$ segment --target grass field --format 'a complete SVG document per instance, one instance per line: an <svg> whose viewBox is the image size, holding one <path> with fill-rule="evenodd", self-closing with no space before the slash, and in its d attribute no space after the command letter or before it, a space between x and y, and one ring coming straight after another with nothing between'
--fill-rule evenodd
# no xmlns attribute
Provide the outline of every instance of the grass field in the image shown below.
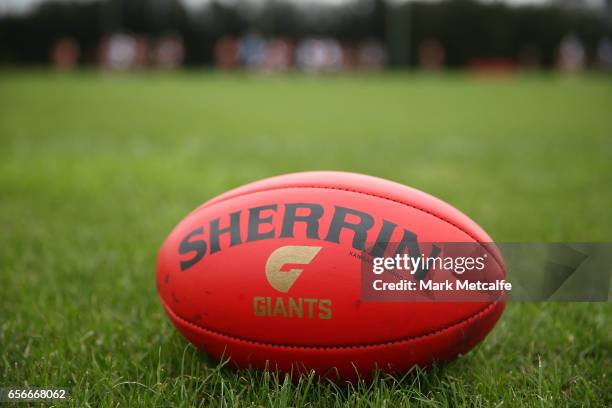
<svg viewBox="0 0 612 408"><path fill-rule="evenodd" d="M234 370L214 365L192 347L172 328L158 301L154 276L156 251L170 229L196 205L225 190L262 177L300 170L329 169L355 171L387 178L433 193L469 214L498 241L610 241L612 228L612 79L601 77L531 76L492 80L473 79L460 75L433 77L411 75L320 77L281 77L225 76L206 73L110 75L88 72L65 76L39 71L2 71L0 81L0 386L69 386L78 406L291 406L302 407L437 406L612 406L612 308L610 304L531 303L510 304L495 329L479 347L455 362L425 372L415 371L402 378L381 376L373 384L337 385L307 377L295 384L281 376Z"/></svg>

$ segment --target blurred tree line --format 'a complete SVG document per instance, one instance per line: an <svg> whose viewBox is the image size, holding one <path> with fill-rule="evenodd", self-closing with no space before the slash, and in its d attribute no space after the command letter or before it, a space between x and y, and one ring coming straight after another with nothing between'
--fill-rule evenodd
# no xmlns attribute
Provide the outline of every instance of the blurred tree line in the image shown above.
<svg viewBox="0 0 612 408"><path fill-rule="evenodd" d="M11 64L43 64L49 61L50 50L58 37L72 37L79 43L81 64L95 64L100 39L117 31L154 37L170 32L179 34L184 41L186 65L212 65L215 42L224 35L240 36L250 32L257 32L267 36L281 36L298 40L313 36L329 36L348 43L372 39L385 43L390 64L396 66L413 65L417 59L418 45L424 41L434 39L446 49L446 65L463 66L476 58L508 58L517 60L525 49L535 50L541 63L546 67L554 63L556 50L563 36L571 32L579 37L588 53L592 53L601 37L610 34L604 13L588 9L568 6L563 2L554 5L511 7L501 3L482 3L469 0L430 2L389 3L384 0L359 0L342 4L331 4L269 0L262 5L246 2L210 2L198 9L187 9L177 0L109 0L89 2L45 2L29 14L0 16L0 62Z"/></svg>

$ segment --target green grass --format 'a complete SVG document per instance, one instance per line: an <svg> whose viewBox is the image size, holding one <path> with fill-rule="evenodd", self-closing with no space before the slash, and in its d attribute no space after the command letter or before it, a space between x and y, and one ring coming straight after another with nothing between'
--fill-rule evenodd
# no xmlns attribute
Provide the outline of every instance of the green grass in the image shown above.
<svg viewBox="0 0 612 408"><path fill-rule="evenodd" d="M168 232L188 212L207 199L230 188L263 177L300 170L329 169L355 171L387 178L430 192L468 213L498 241L610 241L612 228L612 80L602 77L531 76L494 80L478 80L459 75L436 77L401 75L376 76L284 77L225 76L206 73L111 75L87 72L66 76L40 71L23 73L3 71L0 80L0 385L70 387L79 406L295 406L299 407L440 406L612 406L612 337L610 304L537 303L510 304L497 326L479 347L453 363L400 377L379 376L372 384L337 385L307 377L294 384L282 376L234 370L211 363L172 328L158 301L154 276L156 251Z"/></svg>

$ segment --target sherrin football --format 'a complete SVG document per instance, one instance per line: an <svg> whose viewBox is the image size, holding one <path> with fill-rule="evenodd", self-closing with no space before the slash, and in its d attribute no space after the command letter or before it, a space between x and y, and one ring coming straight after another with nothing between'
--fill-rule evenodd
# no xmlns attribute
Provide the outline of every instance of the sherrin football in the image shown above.
<svg viewBox="0 0 612 408"><path fill-rule="evenodd" d="M446 361L470 350L486 336L504 311L503 299L486 302L400 302L364 301L361 296L361 259L354 254L367 250L367 244L381 241L400 242L408 236L419 242L492 242L491 238L473 221L455 208L423 192L389 181L369 176L340 172L304 172L269 178L234 189L208 201L192 212L175 227L161 247L157 262L157 285L162 305L173 324L194 345L214 358L227 358L237 367L269 368L296 374L313 370L323 376L351 380L359 376L366 378L376 369L399 374L416 365L425 367L439 361ZM494 252L492 259L503 273L503 263Z"/></svg>

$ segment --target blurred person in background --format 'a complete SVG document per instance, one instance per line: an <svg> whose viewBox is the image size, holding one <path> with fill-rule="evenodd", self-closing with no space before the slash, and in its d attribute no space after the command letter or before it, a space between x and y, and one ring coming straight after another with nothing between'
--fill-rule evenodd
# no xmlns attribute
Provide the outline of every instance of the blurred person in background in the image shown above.
<svg viewBox="0 0 612 408"><path fill-rule="evenodd" d="M338 41L331 38L309 38L299 43L296 52L296 62L299 69L308 72L331 72L340 70L342 67L342 50Z"/></svg>
<svg viewBox="0 0 612 408"><path fill-rule="evenodd" d="M443 45L436 39L426 39L419 45L418 54L418 63L420 68L425 71L439 71L444 68L445 58L445 50Z"/></svg>
<svg viewBox="0 0 612 408"><path fill-rule="evenodd" d="M242 65L243 66L248 69L258 69L262 67L266 56L266 40L260 35L256 33L250 33L241 38L239 45L239 58Z"/></svg>
<svg viewBox="0 0 612 408"><path fill-rule="evenodd" d="M357 59L359 67L368 71L377 71L382 69L385 67L387 60L386 52L383 46L380 42L374 40L370 40L361 44L358 49L357 55Z"/></svg>
<svg viewBox="0 0 612 408"><path fill-rule="evenodd" d="M576 35L572 33L570 33L563 37L559 46L557 57L557 65L560 71L567 73L574 73L582 71L585 66L586 58L584 46Z"/></svg>
<svg viewBox="0 0 612 408"><path fill-rule="evenodd" d="M74 69L78 63L80 55L80 47L76 40L70 37L62 37L57 40L53 46L51 58L53 66L56 70L67 71Z"/></svg>
<svg viewBox="0 0 612 408"><path fill-rule="evenodd" d="M184 56L184 48L182 38L177 34L169 34L160 38L157 42L155 49L155 65L160 68L165 69L175 69L183 64Z"/></svg>
<svg viewBox="0 0 612 408"><path fill-rule="evenodd" d="M350 71L360 69L359 54L359 48L353 44L349 43L341 44L342 60L342 64L343 70Z"/></svg>
<svg viewBox="0 0 612 408"><path fill-rule="evenodd" d="M286 71L291 68L293 61L294 47L291 41L284 38L276 38L268 41L266 44L263 63L263 67L266 71L275 72L281 72Z"/></svg>
<svg viewBox="0 0 612 408"><path fill-rule="evenodd" d="M145 38L138 36L120 33L116 33L107 38L102 40L100 44L100 62L102 66L108 69L122 71L147 66L149 58L149 49L148 44Z"/></svg>
<svg viewBox="0 0 612 408"><path fill-rule="evenodd" d="M223 36L215 43L214 50L214 61L217 68L224 70L230 70L238 68L240 65L240 44L233 36Z"/></svg>
<svg viewBox="0 0 612 408"><path fill-rule="evenodd" d="M600 40L597 49L597 53L596 58L597 66L601 69L607 71L612 71L612 41L609 37L605 37Z"/></svg>

